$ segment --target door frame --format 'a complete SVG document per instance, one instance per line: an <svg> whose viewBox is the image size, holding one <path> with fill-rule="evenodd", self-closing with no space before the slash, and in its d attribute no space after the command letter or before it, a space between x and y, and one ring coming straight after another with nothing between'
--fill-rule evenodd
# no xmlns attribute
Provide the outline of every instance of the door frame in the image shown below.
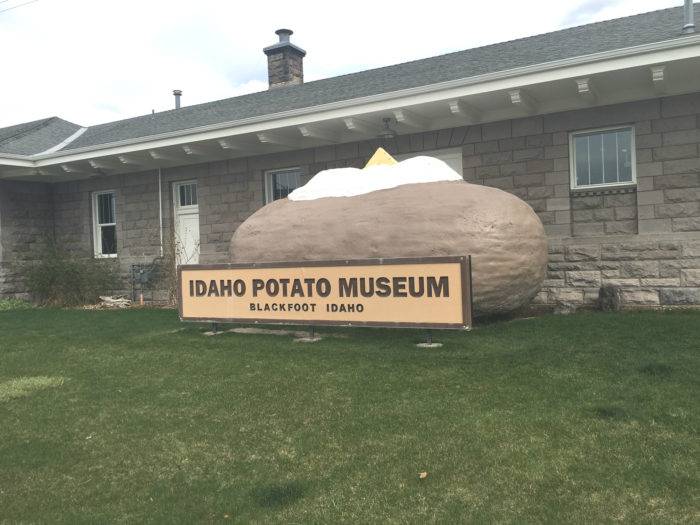
<svg viewBox="0 0 700 525"><path fill-rule="evenodd" d="M174 242L176 251L175 256L175 261L176 267L179 263L179 256L177 250L179 231L179 221L180 215L191 215L196 214L199 221L199 191L197 179L187 179L189 180L173 181L172 186L173 223ZM192 205L180 206L180 186L194 184L197 188L197 204ZM199 259L199 246L197 247L198 255L197 259ZM200 239L197 239L197 243L200 244Z"/></svg>

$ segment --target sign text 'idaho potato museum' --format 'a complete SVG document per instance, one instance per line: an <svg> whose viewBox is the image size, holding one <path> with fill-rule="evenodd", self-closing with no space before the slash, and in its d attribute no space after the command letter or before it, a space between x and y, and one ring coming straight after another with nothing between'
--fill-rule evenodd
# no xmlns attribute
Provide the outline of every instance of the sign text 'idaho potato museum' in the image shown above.
<svg viewBox="0 0 700 525"><path fill-rule="evenodd" d="M470 257L433 257L416 259L380 259L343 261L255 264L183 265L179 270L180 318L189 321L337 325L400 326L434 328L470 328L471 322Z"/></svg>

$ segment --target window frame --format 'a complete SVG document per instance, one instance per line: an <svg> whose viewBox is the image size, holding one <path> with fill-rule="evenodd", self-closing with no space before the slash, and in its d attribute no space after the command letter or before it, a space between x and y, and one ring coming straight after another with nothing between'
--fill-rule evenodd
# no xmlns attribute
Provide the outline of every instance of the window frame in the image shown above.
<svg viewBox="0 0 700 525"><path fill-rule="evenodd" d="M569 156L570 188L573 190L589 190L619 187L633 187L637 184L636 161L636 133L635 126L631 124L586 129L569 132ZM596 184L578 185L576 176L575 137L582 135L588 135L612 131L619 131L622 130L630 130L631 170L631 181L602 183Z"/></svg>
<svg viewBox="0 0 700 525"><path fill-rule="evenodd" d="M181 210L184 211L189 211L193 212L198 211L199 191L197 178L191 180L175 181L173 184L173 201L175 205L177 211ZM185 205L184 206L180 204L180 188L187 185L195 185L196 189L197 204Z"/></svg>
<svg viewBox="0 0 700 525"><path fill-rule="evenodd" d="M118 245L117 224L117 194L116 190L100 190L92 193L92 213L94 258L118 258ZM98 200L99 196L109 194L113 195L114 201L114 223L99 223L99 215ZM115 249L115 253L111 254L106 254L102 253L102 226L115 226L115 238L116 244Z"/></svg>
<svg viewBox="0 0 700 525"><path fill-rule="evenodd" d="M268 170L264 171L264 194L265 204L268 204L274 201L274 191L272 181L272 177L277 174L285 172L295 171L298 173L299 181L299 187L301 187L301 181L303 174L303 172L300 166L294 166L292 167Z"/></svg>

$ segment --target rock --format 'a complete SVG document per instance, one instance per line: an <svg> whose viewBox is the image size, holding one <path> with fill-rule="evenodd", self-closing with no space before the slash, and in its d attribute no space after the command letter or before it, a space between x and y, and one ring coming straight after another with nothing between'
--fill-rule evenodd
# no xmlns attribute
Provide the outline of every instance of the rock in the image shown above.
<svg viewBox="0 0 700 525"><path fill-rule="evenodd" d="M82 308L87 309L103 309L124 308L128 308L132 305L132 301L124 296L99 296L100 302L94 305L87 305Z"/></svg>
<svg viewBox="0 0 700 525"><path fill-rule="evenodd" d="M237 263L468 255L472 256L474 310L477 315L508 312L525 305L538 293L544 279L547 260L547 245L543 226L530 206L515 196L497 189L468 183L460 180L410 184L349 197L326 197L303 201L277 200L260 209L243 223L233 235L230 246L230 260Z"/></svg>
<svg viewBox="0 0 700 525"><path fill-rule="evenodd" d="M660 302L664 305L695 305L700 303L700 288L693 288L689 287L687 288L668 288L659 290Z"/></svg>
<svg viewBox="0 0 700 525"><path fill-rule="evenodd" d="M315 336L313 337L302 337L294 339L294 342L301 343L313 343L321 341L323 339L319 336Z"/></svg>
<svg viewBox="0 0 700 525"><path fill-rule="evenodd" d="M599 260L601 251L599 245L577 245L575 246L570 246L566 247L566 261L582 261Z"/></svg>
<svg viewBox="0 0 700 525"><path fill-rule="evenodd" d="M562 300L556 302L553 312L556 315L569 315L575 313L579 304L567 301L560 301Z"/></svg>
<svg viewBox="0 0 700 525"><path fill-rule="evenodd" d="M626 305L640 305L644 306L657 305L659 304L659 290L629 289L620 289L621 297L621 302Z"/></svg>
<svg viewBox="0 0 700 525"><path fill-rule="evenodd" d="M700 286L700 269L681 269L681 281L684 286Z"/></svg>
<svg viewBox="0 0 700 525"><path fill-rule="evenodd" d="M601 276L600 271L595 270L593 271L587 270L589 271L566 271L566 279L569 285L577 287L596 287L600 286L601 280Z"/></svg>

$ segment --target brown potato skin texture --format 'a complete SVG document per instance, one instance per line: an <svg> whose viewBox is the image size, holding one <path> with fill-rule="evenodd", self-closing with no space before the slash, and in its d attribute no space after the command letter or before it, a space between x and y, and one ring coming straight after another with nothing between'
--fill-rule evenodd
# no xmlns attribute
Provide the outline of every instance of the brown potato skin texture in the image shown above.
<svg viewBox="0 0 700 525"><path fill-rule="evenodd" d="M547 262L547 241L541 221L529 205L515 196L498 189L456 181L405 185L352 197L332 197L306 201L278 200L263 207L241 224L232 237L230 245L230 261L239 263L471 255L475 314L479 315L505 313L526 305L539 291L544 280Z"/></svg>

